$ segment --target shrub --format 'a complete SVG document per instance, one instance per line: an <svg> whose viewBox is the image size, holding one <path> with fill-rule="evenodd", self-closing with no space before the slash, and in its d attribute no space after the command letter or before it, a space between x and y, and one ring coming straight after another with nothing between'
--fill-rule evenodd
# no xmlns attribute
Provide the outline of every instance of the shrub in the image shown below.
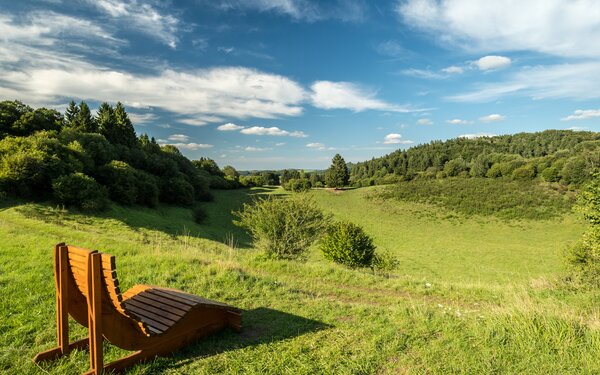
<svg viewBox="0 0 600 375"><path fill-rule="evenodd" d="M114 201L122 204L129 205L136 203L138 200L138 174L136 170L128 164L122 161L114 160L100 168L98 173L100 182L108 188L110 198Z"/></svg>
<svg viewBox="0 0 600 375"><path fill-rule="evenodd" d="M543 170L541 174L542 179L547 182L558 182L560 179L560 175L559 171L556 167L552 166Z"/></svg>
<svg viewBox="0 0 600 375"><path fill-rule="evenodd" d="M372 238L365 233L361 227L349 222L341 221L331 225L327 233L322 239L320 244L320 248L326 258L347 266L353 268L370 266L374 257L375 249Z"/></svg>
<svg viewBox="0 0 600 375"><path fill-rule="evenodd" d="M204 209L200 206L196 206L192 211L192 215L194 220L197 224L202 224L206 220L208 216Z"/></svg>
<svg viewBox="0 0 600 375"><path fill-rule="evenodd" d="M100 211L106 208L107 204L107 193L105 188L97 183L93 178L81 173L75 173L61 176L53 180L52 185L53 193L56 200L64 205L78 207L86 210L95 211Z"/></svg>
<svg viewBox="0 0 600 375"><path fill-rule="evenodd" d="M322 234L328 217L320 210L312 197L305 194L296 194L291 196L283 198L272 196L257 200L250 204L244 204L242 210L233 213L239 219L233 223L246 229L250 232L256 247L266 252L268 256L280 259L286 259L301 258L312 243Z"/></svg>
<svg viewBox="0 0 600 375"><path fill-rule="evenodd" d="M389 273L397 268L399 264L399 262L397 258L391 254L387 252L382 252L374 255L372 261L372 268L375 273L389 274Z"/></svg>
<svg viewBox="0 0 600 375"><path fill-rule="evenodd" d="M310 190L311 186L311 184L309 180L305 178L301 178L297 179L291 179L285 184L283 186L284 189L294 192L304 192Z"/></svg>
<svg viewBox="0 0 600 375"><path fill-rule="evenodd" d="M534 179L536 175L536 169L534 165L529 164L515 169L512 173L512 178L515 180L520 180L522 181Z"/></svg>
<svg viewBox="0 0 600 375"><path fill-rule="evenodd" d="M137 193L138 191L136 202L140 204L145 205L149 207L156 207L159 202L159 190L156 177L146 172L139 170L135 170Z"/></svg>
<svg viewBox="0 0 600 375"><path fill-rule="evenodd" d="M195 195L194 187L182 176L177 176L179 177L172 178L165 181L164 182L161 189L161 200L168 203L183 205L185 206L193 204Z"/></svg>

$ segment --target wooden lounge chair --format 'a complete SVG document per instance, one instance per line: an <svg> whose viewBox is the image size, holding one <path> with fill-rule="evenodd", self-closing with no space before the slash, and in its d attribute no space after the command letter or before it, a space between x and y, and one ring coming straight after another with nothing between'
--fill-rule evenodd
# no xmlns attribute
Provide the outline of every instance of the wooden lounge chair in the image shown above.
<svg viewBox="0 0 600 375"><path fill-rule="evenodd" d="M54 269L56 288L58 347L40 353L34 358L35 362L53 359L69 354L70 350L89 348L90 356L90 370L84 374L100 374L104 371L120 371L136 363L156 356L169 354L188 343L228 326L238 331L241 329L241 311L236 308L177 290L143 285L136 285L121 295L118 283L114 256L62 244L54 246ZM136 352L103 366L102 338L121 348ZM69 313L79 323L89 328L89 337L70 343L68 336L68 317Z"/></svg>

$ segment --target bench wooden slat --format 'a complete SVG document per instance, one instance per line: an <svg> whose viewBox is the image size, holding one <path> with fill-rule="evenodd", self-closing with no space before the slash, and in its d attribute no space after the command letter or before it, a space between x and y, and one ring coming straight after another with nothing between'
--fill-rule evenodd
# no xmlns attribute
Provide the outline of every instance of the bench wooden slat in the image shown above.
<svg viewBox="0 0 600 375"><path fill-rule="evenodd" d="M190 310L192 306L182 304L178 302L169 299L153 293L150 292L153 290L148 290L143 292L142 292L138 295L141 297L145 297L147 298L155 301L161 305L166 305L178 308L186 312Z"/></svg>
<svg viewBox="0 0 600 375"><path fill-rule="evenodd" d="M147 304L134 298L127 300L127 302L123 305L128 306L132 305L148 311L154 314L165 317L173 322L177 322L183 315L177 315L172 313L168 311L162 310Z"/></svg>
<svg viewBox="0 0 600 375"><path fill-rule="evenodd" d="M179 308L162 303L146 297L146 296L139 294L134 297L125 301L128 301L134 299L154 308L156 308L164 311L168 310L171 313L178 316L184 316L189 310L183 310Z"/></svg>

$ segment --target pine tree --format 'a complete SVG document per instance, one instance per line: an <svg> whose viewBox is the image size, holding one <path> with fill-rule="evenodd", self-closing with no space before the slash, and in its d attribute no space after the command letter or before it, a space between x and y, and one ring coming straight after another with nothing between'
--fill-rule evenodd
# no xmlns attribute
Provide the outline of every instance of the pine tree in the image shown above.
<svg viewBox="0 0 600 375"><path fill-rule="evenodd" d="M113 108L108 103L104 102L100 106L97 112L96 119L98 126L98 130L110 143L115 143L115 139L119 136L115 134L116 120Z"/></svg>
<svg viewBox="0 0 600 375"><path fill-rule="evenodd" d="M72 127L73 127L75 121L78 115L79 111L79 109L77 105L74 100L71 100L68 107L65 112L65 122L67 126Z"/></svg>
<svg viewBox="0 0 600 375"><path fill-rule="evenodd" d="M332 164L327 171L326 176L326 182L328 186L336 188L336 189L341 188L347 185L349 180L349 172L346 163L340 154L336 154L332 160Z"/></svg>
<svg viewBox="0 0 600 375"><path fill-rule="evenodd" d="M97 126L95 121L91 114L90 109L86 102L82 101L79 106L76 116L72 125L73 128L81 132L90 133L97 133Z"/></svg>
<svg viewBox="0 0 600 375"><path fill-rule="evenodd" d="M120 143L129 147L134 147L137 143L137 139L135 131L131 121L128 116L122 103L118 102L114 110L114 114L116 122L116 126L118 138L115 143Z"/></svg>

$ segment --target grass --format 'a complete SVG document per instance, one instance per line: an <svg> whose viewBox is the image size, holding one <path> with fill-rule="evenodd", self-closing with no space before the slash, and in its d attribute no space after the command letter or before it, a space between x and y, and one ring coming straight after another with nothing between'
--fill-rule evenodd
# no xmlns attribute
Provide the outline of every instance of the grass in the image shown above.
<svg viewBox="0 0 600 375"><path fill-rule="evenodd" d="M354 271L326 262L314 247L307 262L267 260L252 248L248 237L231 223L230 211L255 194L280 192L267 190L217 191L215 202L203 204L209 218L204 225L194 223L190 209L162 206L157 210L115 207L100 216L87 216L47 205L10 202L0 209L0 373L80 373L87 369L87 353L81 352L37 368L30 360L36 353L54 346L55 338L51 247L60 240L116 254L122 290L141 282L169 286L244 308L244 328L241 335L227 330L165 358L136 366L129 374L153 374L252 373L256 374L375 373L599 373L600 337L600 315L597 307L600 297L596 292L573 293L555 281L560 272L560 250L580 236L584 225L569 214L548 221L526 220L508 222L488 217L466 217L426 204L366 199L380 188L333 192L323 190L312 192L322 207L338 216L361 225L374 237L376 246L396 254L401 260L400 269L389 279L362 271ZM124 355L124 351L107 344L104 349L108 360ZM72 338L85 336L84 329L73 324Z"/></svg>
<svg viewBox="0 0 600 375"><path fill-rule="evenodd" d="M397 199L403 201L431 204L469 216L477 215L492 216L509 220L518 219L544 219L557 218L570 211L575 199L575 194L568 191L562 184L545 184L528 181L515 181L507 179L473 178L456 177L443 179L419 179L390 185L378 193L382 199Z"/></svg>

